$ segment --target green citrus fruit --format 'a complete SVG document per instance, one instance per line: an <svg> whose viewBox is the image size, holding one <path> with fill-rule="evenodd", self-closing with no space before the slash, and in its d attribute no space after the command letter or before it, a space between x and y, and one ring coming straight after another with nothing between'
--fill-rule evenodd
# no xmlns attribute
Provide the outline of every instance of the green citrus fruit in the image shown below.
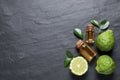
<svg viewBox="0 0 120 80"><path fill-rule="evenodd" d="M97 61L96 71L100 74L108 75L114 72L116 67L114 62L112 58L110 56L106 55L103 55L99 57Z"/></svg>
<svg viewBox="0 0 120 80"><path fill-rule="evenodd" d="M79 56L74 58L73 58L70 64L70 67L69 68L73 74L80 76L86 73L88 69L88 64L86 60L87 59L82 58L84 57Z"/></svg>
<svg viewBox="0 0 120 80"><path fill-rule="evenodd" d="M96 40L96 44L99 50L103 51L107 51L106 52L111 50L113 48L115 40L114 42L114 34L112 30L108 30L104 32L99 35Z"/></svg>

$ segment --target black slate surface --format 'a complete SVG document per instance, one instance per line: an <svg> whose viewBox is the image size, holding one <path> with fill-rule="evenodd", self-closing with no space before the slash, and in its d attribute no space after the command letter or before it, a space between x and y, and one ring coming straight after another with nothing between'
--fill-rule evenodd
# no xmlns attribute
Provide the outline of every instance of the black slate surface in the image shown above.
<svg viewBox="0 0 120 80"><path fill-rule="evenodd" d="M119 52L120 45L119 41L120 41L120 0L0 0L0 80L120 80L120 50ZM94 44L93 48L97 50L98 53L97 57L89 64L89 70L84 76L80 77L75 76L71 74L68 68L64 68L63 66L63 62L65 58L66 58L65 53L66 50L70 50L76 56L80 55L79 54L75 48L75 43L78 39L73 34L73 29L76 27L81 28L84 32L85 33L86 26L92 18L96 19L96 20L100 21L104 19L108 19L111 23L109 29L113 30L115 35L115 42L116 40L115 46L113 50L109 52L109 54L115 61L117 69L116 69L115 73L108 76L105 76L97 74L95 70L96 60L98 56L101 52L99 52ZM96 37L97 35L97 28L96 30Z"/></svg>

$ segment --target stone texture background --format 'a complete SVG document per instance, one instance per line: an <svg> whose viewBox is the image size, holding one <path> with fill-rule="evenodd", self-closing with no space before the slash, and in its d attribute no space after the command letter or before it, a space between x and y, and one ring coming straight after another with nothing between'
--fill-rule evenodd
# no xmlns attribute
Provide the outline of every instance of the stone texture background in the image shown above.
<svg viewBox="0 0 120 80"><path fill-rule="evenodd" d="M120 50L119 52L120 45L119 41L120 41L120 0L0 0L0 80L120 80ZM73 29L77 27L83 30L84 34L85 33L86 26L88 22L89 23L92 18L96 19L96 20L100 21L104 19L108 19L111 23L109 29L113 30L115 34L115 38L116 42L115 46L113 50L109 52L109 55L115 60L117 68L113 75L106 76L100 75L96 73L95 69L96 61L97 58L101 52L97 50L95 44L93 47L98 53L97 57L90 63L89 64L89 68L88 72L84 76L80 77L75 76L71 74L68 68L64 68L63 66L63 62L66 57L65 54L65 50L69 50L76 56L80 55L79 54L75 48L75 43L78 39L73 34ZM98 35L97 30L99 29L96 29L96 36Z"/></svg>

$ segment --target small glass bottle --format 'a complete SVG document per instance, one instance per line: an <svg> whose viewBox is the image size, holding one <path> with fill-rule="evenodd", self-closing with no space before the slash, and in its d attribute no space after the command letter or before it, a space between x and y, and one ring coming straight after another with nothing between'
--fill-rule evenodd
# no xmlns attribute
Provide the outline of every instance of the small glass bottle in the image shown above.
<svg viewBox="0 0 120 80"><path fill-rule="evenodd" d="M94 35L95 37L94 32L94 26L92 24L88 24L86 30L86 43L88 43L93 44L94 42Z"/></svg>
<svg viewBox="0 0 120 80"><path fill-rule="evenodd" d="M96 55L97 53L88 45L81 40L79 40L78 42L77 40L76 46L78 50L79 48L79 52L82 53L80 54L86 58L86 60L90 62Z"/></svg>

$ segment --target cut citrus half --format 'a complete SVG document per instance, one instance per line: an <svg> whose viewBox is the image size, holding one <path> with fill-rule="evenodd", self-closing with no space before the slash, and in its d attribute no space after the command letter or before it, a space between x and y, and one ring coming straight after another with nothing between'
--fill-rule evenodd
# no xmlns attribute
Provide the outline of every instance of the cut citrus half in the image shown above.
<svg viewBox="0 0 120 80"><path fill-rule="evenodd" d="M73 74L80 76L86 73L88 69L88 64L85 58L84 58L80 56L73 58L71 61L69 69L70 69Z"/></svg>

